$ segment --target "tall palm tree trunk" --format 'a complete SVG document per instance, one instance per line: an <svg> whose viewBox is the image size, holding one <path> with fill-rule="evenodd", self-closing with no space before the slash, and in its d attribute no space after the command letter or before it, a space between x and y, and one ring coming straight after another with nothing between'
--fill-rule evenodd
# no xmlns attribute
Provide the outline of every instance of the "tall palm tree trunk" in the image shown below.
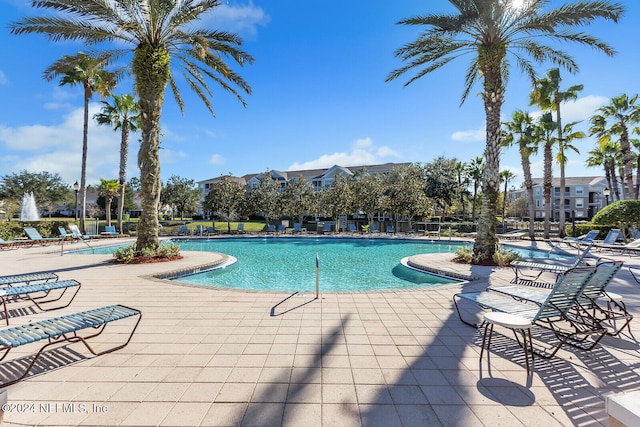
<svg viewBox="0 0 640 427"><path fill-rule="evenodd" d="M550 222L552 214L551 207L552 181L552 150L551 141L546 141L544 148L544 173L543 182L544 192L545 210L544 231L543 238L548 240L550 233Z"/></svg>
<svg viewBox="0 0 640 427"><path fill-rule="evenodd" d="M560 99L556 96L555 102L556 106L556 115L558 131L558 135L559 151L558 156L560 160L560 183L559 216L559 237L562 238L565 236L565 187L566 183L565 176L565 166L564 149L563 130L561 122L560 103Z"/></svg>
<svg viewBox="0 0 640 427"><path fill-rule="evenodd" d="M118 225L118 229L121 234L123 233L123 216L125 195L126 177L126 167L128 152L128 142L129 128L128 121L124 120L122 124L121 129L120 165L119 170L119 177L120 191L117 217Z"/></svg>
<svg viewBox="0 0 640 427"><path fill-rule="evenodd" d="M138 161L140 169L140 179L142 191L142 211L139 223L136 245L138 251L147 250L155 250L159 247L158 232L159 223L157 213L159 207L161 187L159 153L160 143L159 138L160 128L159 123L164 97L165 89L169 79L169 55L165 49L149 46L143 46L136 49L133 61L133 71L135 76L141 114L141 123L142 139L138 157Z"/></svg>
<svg viewBox="0 0 640 427"><path fill-rule="evenodd" d="M526 188L528 201L529 221L529 236L531 240L535 240L535 230L534 226L535 214L535 210L533 190L533 185L531 173L531 167L529 159L529 154L526 146L520 146L521 162L523 171L525 188Z"/></svg>
<svg viewBox="0 0 640 427"><path fill-rule="evenodd" d="M83 138L81 168L81 184L80 182L81 200L80 231L81 230L83 234L86 233L85 219L86 215L86 173L87 163L88 141L89 104L89 100L91 96L91 90L90 83L86 82L84 84L84 109Z"/></svg>
<svg viewBox="0 0 640 427"><path fill-rule="evenodd" d="M618 187L618 176L616 173L616 168L612 160L609 164L609 175L611 175L611 187L610 187L613 191L614 192L610 194L613 194L616 198L616 200L620 200L620 190Z"/></svg>
<svg viewBox="0 0 640 427"><path fill-rule="evenodd" d="M506 52L506 46L481 47L479 53L484 90L483 97L485 112L487 120L486 128L485 167L482 188L483 193L482 200L482 208L478 225L477 234L473 250L475 259L481 261L493 259L498 241L496 236L498 205L498 198L500 189L499 166L499 161L502 131L500 112L504 99L504 88L502 79L501 68Z"/></svg>
<svg viewBox="0 0 640 427"><path fill-rule="evenodd" d="M628 188L628 192L626 195L624 184L622 187L623 199L631 199L635 198L633 192L634 185L633 182L633 154L630 147L628 130L626 126L622 126L622 132L620 138L620 150L623 157L623 163L625 180Z"/></svg>

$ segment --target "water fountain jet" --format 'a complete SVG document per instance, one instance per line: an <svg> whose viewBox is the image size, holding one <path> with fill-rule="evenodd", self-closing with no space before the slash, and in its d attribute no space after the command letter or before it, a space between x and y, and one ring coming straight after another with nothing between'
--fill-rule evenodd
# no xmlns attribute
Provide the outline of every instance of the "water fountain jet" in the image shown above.
<svg viewBox="0 0 640 427"><path fill-rule="evenodd" d="M33 193L25 193L22 199L21 207L20 220L23 221L38 221L40 218Z"/></svg>

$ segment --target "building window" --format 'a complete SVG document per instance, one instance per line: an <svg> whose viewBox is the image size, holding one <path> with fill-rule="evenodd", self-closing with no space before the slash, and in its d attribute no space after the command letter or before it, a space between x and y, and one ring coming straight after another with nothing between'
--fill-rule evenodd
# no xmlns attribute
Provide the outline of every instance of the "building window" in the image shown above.
<svg viewBox="0 0 640 427"><path fill-rule="evenodd" d="M584 208L584 198L576 198L575 201L575 207L578 208Z"/></svg>
<svg viewBox="0 0 640 427"><path fill-rule="evenodd" d="M560 188L558 187L554 187L553 192L554 196L560 196Z"/></svg>
<svg viewBox="0 0 640 427"><path fill-rule="evenodd" d="M583 195L584 193L584 187L580 186L576 186L578 187L575 187L575 194L578 195Z"/></svg>
<svg viewBox="0 0 640 427"><path fill-rule="evenodd" d="M540 196L541 194L541 189L540 187L536 187L534 190L534 194L537 196Z"/></svg>
<svg viewBox="0 0 640 427"><path fill-rule="evenodd" d="M584 216L584 211L580 210L576 210L575 212L574 210L574 218L583 218Z"/></svg>
<svg viewBox="0 0 640 427"><path fill-rule="evenodd" d="M565 196L570 195L570 187L565 187Z"/></svg>

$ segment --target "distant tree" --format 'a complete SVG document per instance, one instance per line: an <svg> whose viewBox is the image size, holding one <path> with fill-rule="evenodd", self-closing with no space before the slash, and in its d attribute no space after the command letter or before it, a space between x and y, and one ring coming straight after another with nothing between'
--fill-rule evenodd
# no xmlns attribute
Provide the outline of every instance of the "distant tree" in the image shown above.
<svg viewBox="0 0 640 427"><path fill-rule="evenodd" d="M288 182L282 197L283 211L286 215L290 215L296 218L298 223L303 224L304 216L316 211L318 202L315 192L309 182L304 176L301 175L292 179Z"/></svg>
<svg viewBox="0 0 640 427"><path fill-rule="evenodd" d="M411 165L395 167L385 174L383 182L387 196L388 205L386 209L394 214L396 220L404 218L409 222L408 226L411 230L414 217L424 215L432 211L432 204L426 196L424 189L425 185L423 168L416 164Z"/></svg>
<svg viewBox="0 0 640 427"><path fill-rule="evenodd" d="M458 160L455 165L455 171L457 176L459 188L460 188L459 196L460 212L463 219L466 215L466 207L465 198L468 194L468 191L466 189L469 183L469 179L466 172L467 168L467 164Z"/></svg>
<svg viewBox="0 0 640 427"><path fill-rule="evenodd" d="M111 225L111 206L113 199L117 197L120 191L120 185L116 179L108 180L100 178L100 185L97 192L105 198L106 223L107 227ZM122 233L122 229L119 229L119 232Z"/></svg>
<svg viewBox="0 0 640 427"><path fill-rule="evenodd" d="M140 179L137 177L131 177L127 183L127 187L132 189L135 193L141 191L141 186Z"/></svg>
<svg viewBox="0 0 640 427"><path fill-rule="evenodd" d="M44 78L49 82L61 76L60 86L67 85L73 86L78 85L83 86L84 98L84 112L83 135L80 190L81 202L80 229L85 233L86 199L86 176L88 144L88 128L89 118L88 113L89 103L95 91L101 96L107 96L116 84L117 74L105 70L105 66L108 65L108 56L104 55L91 56L79 51L78 54L71 56L65 55L47 68L44 72Z"/></svg>
<svg viewBox="0 0 640 427"><path fill-rule="evenodd" d="M559 202L560 208L559 225L560 237L564 237L565 223L565 214L564 210L565 198L565 194L564 189L566 185L565 180L565 139L563 135L564 128L562 124L561 113L561 104L571 100L576 101L579 92L583 90L583 85L574 85L564 90L559 89L561 80L559 68L551 68L547 73L545 78L539 79L535 82L534 89L530 96L531 105L539 105L543 111L555 111L558 136L558 156L560 168L560 185L561 189Z"/></svg>
<svg viewBox="0 0 640 427"><path fill-rule="evenodd" d="M557 141L555 134L557 123L554 121L551 113L547 112L542 115L538 122L538 131L544 145L543 152L544 171L543 174L543 188L545 207L544 229L543 238L548 240L550 233L550 222L552 214L551 207L552 185L553 171L552 167L553 151L553 146Z"/></svg>
<svg viewBox="0 0 640 427"><path fill-rule="evenodd" d="M353 193L355 196L354 200L356 211L361 211L367 216L368 224L371 227L376 213L383 211L385 204L385 189L383 183L383 174L372 174L363 169L356 172L351 183Z"/></svg>
<svg viewBox="0 0 640 427"><path fill-rule="evenodd" d="M529 222L529 236L533 241L535 237L534 221L535 217L535 209L530 157L538 152L538 138L536 132L536 126L528 112L517 110L512 117L512 121L503 123L505 127L503 142L504 146L518 145L524 177L524 184L527 193Z"/></svg>
<svg viewBox="0 0 640 427"><path fill-rule="evenodd" d="M211 184L209 192L205 198L204 205L205 210L218 214L226 219L229 234L231 230L230 222L238 213L242 208L245 197L245 189L244 185L234 180L232 176L230 175L221 176L220 180Z"/></svg>
<svg viewBox="0 0 640 427"><path fill-rule="evenodd" d="M332 218L336 222L341 215L345 215L354 214L357 210L352 178L339 173L335 177L333 182L328 187L322 188L319 195L318 208L317 213Z"/></svg>
<svg viewBox="0 0 640 427"><path fill-rule="evenodd" d="M185 212L196 212L198 208L198 204L202 195L201 191L195 186L195 180L184 178L174 175L172 175L164 186L161 195L161 203L172 206L178 213L181 219L182 219Z"/></svg>
<svg viewBox="0 0 640 427"><path fill-rule="evenodd" d="M126 183L126 170L128 151L128 145L129 133L137 131L139 127L140 117L138 104L131 95L127 94L120 96L114 94L112 104L106 101L102 101L103 107L101 113L94 115L94 119L101 125L113 126L114 131L121 130L120 155L119 173L120 195L120 203L118 203L118 229L122 231L122 218L123 214Z"/></svg>
<svg viewBox="0 0 640 427"><path fill-rule="evenodd" d="M282 197L280 181L273 178L271 172L268 170L262 174L258 187L249 189L248 198L254 212L261 214L264 218L267 225L271 219L281 214L282 210L281 201Z"/></svg>
<svg viewBox="0 0 640 427"><path fill-rule="evenodd" d="M476 157L467 164L467 171L469 178L473 182L472 215L472 220L475 221L477 220L477 197L479 188L481 183L485 168L484 159L483 157Z"/></svg>
<svg viewBox="0 0 640 427"><path fill-rule="evenodd" d="M503 228L504 230L505 219L505 215L508 197L508 185L516 176L512 171L508 170L502 170L500 173L500 178L504 185L503 199L502 210L502 220Z"/></svg>
<svg viewBox="0 0 640 427"><path fill-rule="evenodd" d="M64 183L62 179L58 174L54 174L47 172L34 173L23 170L19 172L3 176L0 182L0 199L5 199L9 202L14 202L18 207L22 199L25 194L33 193L37 205L41 211L45 208L50 212L54 210L56 206L65 204L71 196L72 190L68 184Z"/></svg>
<svg viewBox="0 0 640 427"><path fill-rule="evenodd" d="M424 190L427 197L433 199L443 212L446 212L448 207L450 207L461 190L458 181L456 170L457 159L449 159L441 156L424 165L424 179L425 185Z"/></svg>
<svg viewBox="0 0 640 427"><path fill-rule="evenodd" d="M594 121L605 121L599 124L601 128L608 129L611 134L619 135L619 141L625 180L629 190L629 198L639 199L639 194L634 189L633 173L634 161L634 154L632 153L630 141L630 128L635 124L640 123L640 105L636 104L639 95L628 96L626 93L611 99L609 105L598 108L598 114L592 118L592 124ZM622 184L623 198L626 198L624 191L625 186ZM611 125L607 125L607 119L610 119Z"/></svg>

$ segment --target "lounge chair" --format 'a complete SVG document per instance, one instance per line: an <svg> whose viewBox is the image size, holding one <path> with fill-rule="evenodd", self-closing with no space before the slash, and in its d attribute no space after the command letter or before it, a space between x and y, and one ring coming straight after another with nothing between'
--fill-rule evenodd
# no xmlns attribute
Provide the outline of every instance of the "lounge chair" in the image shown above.
<svg viewBox="0 0 640 427"><path fill-rule="evenodd" d="M44 246L56 242L61 242L62 239L59 237L55 237L43 238L40 234L35 228L31 227L24 227L25 233L31 242L40 244Z"/></svg>
<svg viewBox="0 0 640 427"><path fill-rule="evenodd" d="M196 234L200 235L201 237L205 232L205 227L202 225L197 225L196 228Z"/></svg>
<svg viewBox="0 0 640 427"><path fill-rule="evenodd" d="M377 224L373 223L372 223L369 230L371 234L372 233L378 233L381 231L378 228Z"/></svg>
<svg viewBox="0 0 640 427"><path fill-rule="evenodd" d="M286 228L283 224L279 224L277 227L277 231L284 234L286 232Z"/></svg>
<svg viewBox="0 0 640 427"><path fill-rule="evenodd" d="M457 299L475 304L483 309L518 315L538 325L548 327L559 341L560 343L548 350L535 352L546 358L553 357L565 343L578 346L586 350L593 348L608 331L596 322L585 322L577 321L570 311L575 311L579 304L578 298L589 281L596 271L596 266L576 268L562 274L541 305L518 301L509 296L490 291L454 294L453 300L460 320L464 323L474 327L478 326L463 319ZM595 335L593 343L588 346L585 345L586 339Z"/></svg>
<svg viewBox="0 0 640 427"><path fill-rule="evenodd" d="M515 275L512 283L519 284L527 284L535 286L549 287L553 285L545 282L538 282L538 280L543 273L547 272L554 273L557 275L565 272L572 268L578 267L585 259L589 253L592 246L590 243L586 248L584 248L580 255L573 260L570 264L566 263L550 262L522 261L515 261L511 262L511 266L514 271ZM538 274L528 274L523 272L522 269L534 270Z"/></svg>
<svg viewBox="0 0 640 427"><path fill-rule="evenodd" d="M293 233L305 233L307 232L306 228L302 228L301 223L294 223L293 229Z"/></svg>
<svg viewBox="0 0 640 427"><path fill-rule="evenodd" d="M577 237L566 236L557 242L558 248L563 244L569 247L575 248L582 244L588 244L593 243L596 238L599 234L601 230L592 230L587 233L581 236ZM553 242L549 241L549 243L553 246Z"/></svg>
<svg viewBox="0 0 640 427"><path fill-rule="evenodd" d="M15 249L17 248L16 243L20 242L15 240L7 241L3 240L5 239L0 238L0 250L8 250Z"/></svg>
<svg viewBox="0 0 640 427"><path fill-rule="evenodd" d="M80 237L83 240L87 240L91 238L91 236L86 234L82 234L77 225L75 224L69 224L68 226L71 233L74 238Z"/></svg>
<svg viewBox="0 0 640 427"><path fill-rule="evenodd" d="M349 223L348 226L348 231L352 233L358 233L358 231L356 225L352 223Z"/></svg>
<svg viewBox="0 0 640 427"><path fill-rule="evenodd" d="M6 377L6 372L14 372L25 364L21 363L14 365L10 360L7 364L12 366L0 370L5 377L0 387L5 387L21 380L26 377L46 349L53 345L66 345L78 342L82 342L91 353L95 356L106 354L125 347L130 341L141 319L142 315L139 310L120 305L112 305L91 310L4 329L0 330L0 350L3 354L0 360L4 360L12 349L24 345L45 342L36 353L30 363L19 376L11 378ZM89 344L88 340L100 335L105 329L107 324L128 318L135 318L137 315L137 319L125 342L99 351L94 350ZM81 334L83 330L88 330L88 334Z"/></svg>
<svg viewBox="0 0 640 427"><path fill-rule="evenodd" d="M41 282L58 281L58 276L54 273L30 273L28 274L14 275L8 276L4 276L0 277L0 285L6 285L11 286L14 284L24 283L25 284L29 284L33 282Z"/></svg>
<svg viewBox="0 0 640 427"><path fill-rule="evenodd" d="M436 237L439 241L441 232L441 228L440 224L438 224L434 226L434 224L427 224L424 233L425 236Z"/></svg>
<svg viewBox="0 0 640 427"><path fill-rule="evenodd" d="M599 326L603 323L613 324L618 320L624 319L625 323L619 327L614 326L614 331L609 333L614 336L626 327L633 317L626 309L621 297L617 296L612 299L608 294L606 289L623 265L621 261L602 262L596 266L596 271L586 284L576 299L577 303L572 313L574 322ZM507 285L503 286L491 286L486 290L500 293L521 301L527 301L540 305L544 303L550 291L521 285ZM607 309L601 306L596 302L600 298L604 299L607 304Z"/></svg>
<svg viewBox="0 0 640 427"><path fill-rule="evenodd" d="M331 232L332 230L332 224L329 222L325 222L323 226L323 230L322 231L326 233L327 232Z"/></svg>
<svg viewBox="0 0 640 427"><path fill-rule="evenodd" d="M190 234L189 231L188 227L185 225L180 225L177 234L180 235L186 235Z"/></svg>
<svg viewBox="0 0 640 427"><path fill-rule="evenodd" d="M115 226L111 225L107 225L106 227L105 225L105 231L100 233L102 234L100 235L113 236L117 236L119 233L116 231Z"/></svg>
<svg viewBox="0 0 640 427"><path fill-rule="evenodd" d="M614 253L618 253L618 251L620 255L625 255L640 254L640 238L632 241L626 244L621 245L619 244L613 244L607 245L601 244L597 246L602 250L608 250Z"/></svg>
<svg viewBox="0 0 640 427"><path fill-rule="evenodd" d="M245 233L244 225L246 225L243 223L238 223L237 228L237 233Z"/></svg>
<svg viewBox="0 0 640 427"><path fill-rule="evenodd" d="M395 229L393 225L388 225L386 228L386 233L389 234L393 234L395 233Z"/></svg>
<svg viewBox="0 0 640 427"><path fill-rule="evenodd" d="M27 300L31 302L41 311L48 311L67 307L74 299L80 288L80 283L74 280L61 280L57 281L45 282L13 287L7 287L0 289L0 302L3 308L6 324L9 325L9 314L7 302L21 300ZM47 307L48 303L59 301L66 293L70 289L74 290L66 305ZM59 290L63 291L56 298L46 299L50 293ZM43 294L34 296L32 294Z"/></svg>
<svg viewBox="0 0 640 427"><path fill-rule="evenodd" d="M616 246L615 243L619 240L623 240L623 235L620 229L611 229L602 241L597 241L597 240L593 242L595 247L601 250L610 248Z"/></svg>
<svg viewBox="0 0 640 427"><path fill-rule="evenodd" d="M516 239L520 239L528 235L528 232L520 230L517 230L506 233L496 234L496 236L500 239L512 240Z"/></svg>
<svg viewBox="0 0 640 427"><path fill-rule="evenodd" d="M267 227L267 232L272 233L270 232L275 232L276 230L276 229L275 225L271 224L268 224Z"/></svg>

